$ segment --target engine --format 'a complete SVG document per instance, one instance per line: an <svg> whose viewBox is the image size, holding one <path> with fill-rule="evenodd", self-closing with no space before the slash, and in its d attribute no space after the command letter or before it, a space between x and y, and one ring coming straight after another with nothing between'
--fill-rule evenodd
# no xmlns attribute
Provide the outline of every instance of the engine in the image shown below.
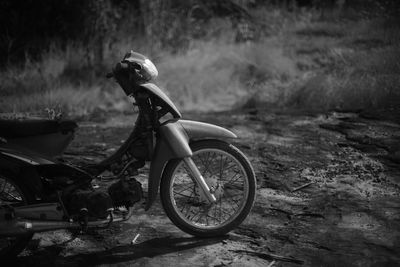
<svg viewBox="0 0 400 267"><path fill-rule="evenodd" d="M106 192L102 191L96 191L88 189L84 190L85 189L78 189L70 195L70 199L67 204L68 211L72 216L77 215L83 210L87 211L89 217L94 218L105 218L108 216L109 210L113 208L113 204L111 198Z"/></svg>
<svg viewBox="0 0 400 267"><path fill-rule="evenodd" d="M110 186L107 191L95 190L91 188L85 189L77 189L67 197L66 205L68 211L72 216L77 215L83 210L87 211L89 218L102 219L108 216L110 209L121 206L132 207L134 204L142 199L143 193L141 183L133 178L128 180L120 180Z"/></svg>
<svg viewBox="0 0 400 267"><path fill-rule="evenodd" d="M143 195L142 187L140 182L133 178L127 180L121 180L111 185L108 189L108 193L111 198L113 202L114 206L122 206L129 207L133 206L137 202L138 202L142 199Z"/></svg>

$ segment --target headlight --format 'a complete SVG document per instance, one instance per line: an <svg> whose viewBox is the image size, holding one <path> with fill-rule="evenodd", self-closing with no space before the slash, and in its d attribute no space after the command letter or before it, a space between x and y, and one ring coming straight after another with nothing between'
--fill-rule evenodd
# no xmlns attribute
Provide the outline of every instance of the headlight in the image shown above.
<svg viewBox="0 0 400 267"><path fill-rule="evenodd" d="M142 67L145 73L142 73L142 75L146 75L149 81L150 80L155 79L158 75L158 71L156 67L152 62L152 61L146 58L143 62L142 65Z"/></svg>
<svg viewBox="0 0 400 267"><path fill-rule="evenodd" d="M133 65L135 64L139 67L135 67L132 69L142 76L140 78L147 82L157 77L158 75L158 71L154 64L145 56L141 54L131 51L126 54L121 62L124 62L129 63Z"/></svg>

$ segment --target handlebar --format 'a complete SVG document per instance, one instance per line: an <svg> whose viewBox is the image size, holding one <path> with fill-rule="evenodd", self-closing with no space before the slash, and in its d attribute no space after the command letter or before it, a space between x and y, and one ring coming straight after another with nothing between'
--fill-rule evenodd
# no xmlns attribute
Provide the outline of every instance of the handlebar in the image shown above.
<svg viewBox="0 0 400 267"><path fill-rule="evenodd" d="M122 63L120 62L116 64L112 71L113 72L110 72L106 74L106 78L110 78L114 77L114 73L117 72L118 72L122 70L127 70L129 69L129 65L126 63Z"/></svg>

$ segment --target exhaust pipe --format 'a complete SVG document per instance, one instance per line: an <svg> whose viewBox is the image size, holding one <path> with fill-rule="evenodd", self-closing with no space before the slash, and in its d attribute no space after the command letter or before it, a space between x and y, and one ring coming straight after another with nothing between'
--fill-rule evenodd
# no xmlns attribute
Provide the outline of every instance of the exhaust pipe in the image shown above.
<svg viewBox="0 0 400 267"><path fill-rule="evenodd" d="M5 221L0 223L0 237L7 237L26 234L31 233L47 231L54 230L72 228L76 228L80 226L77 222L69 222L47 221L26 221L13 220L9 221Z"/></svg>
<svg viewBox="0 0 400 267"><path fill-rule="evenodd" d="M14 219L9 221L5 220L0 222L0 237L8 237L33 233L49 231L63 229L79 229L83 227L79 222L75 221L68 222L62 221L54 221L32 220L29 221L24 219ZM133 212L130 207L127 214L118 217L110 216L110 218L105 220L94 221L90 221L86 224L88 228L93 227L105 227L109 226L112 222L119 222L127 220L131 217Z"/></svg>

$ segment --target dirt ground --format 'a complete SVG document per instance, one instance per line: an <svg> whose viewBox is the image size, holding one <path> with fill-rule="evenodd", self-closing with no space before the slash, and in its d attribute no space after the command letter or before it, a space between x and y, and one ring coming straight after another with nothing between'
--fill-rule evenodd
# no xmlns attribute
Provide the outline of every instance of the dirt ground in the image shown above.
<svg viewBox="0 0 400 267"><path fill-rule="evenodd" d="M37 234L27 249L19 257L16 264L23 266L71 266L86 265L145 266L369 266L400 266L400 121L393 117L385 119L369 114L337 113L315 116L297 112L280 113L264 110L246 110L246 111L199 114L191 113L185 114L184 118L203 121L221 125L235 132L240 138L233 141L251 160L257 176L258 190L256 203L250 215L242 225L226 236L209 239L197 239L182 232L169 221L158 202L147 212L138 208L135 215L127 222L83 235L66 231ZM97 119L80 123L81 127L66 156L73 159L80 155L87 161L96 161L113 152L129 132L132 119L130 115L118 115L109 120ZM143 181L146 176L147 167L138 176Z"/></svg>

